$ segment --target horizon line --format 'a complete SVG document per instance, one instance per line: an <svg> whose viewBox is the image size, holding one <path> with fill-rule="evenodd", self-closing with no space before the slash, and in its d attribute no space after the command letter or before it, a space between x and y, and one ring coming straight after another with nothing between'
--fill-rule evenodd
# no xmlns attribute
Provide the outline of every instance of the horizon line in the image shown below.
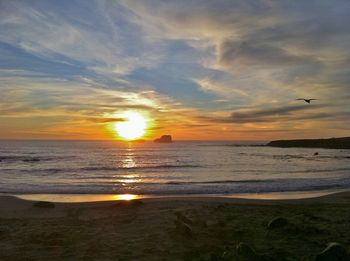
<svg viewBox="0 0 350 261"><path fill-rule="evenodd" d="M0 141L101 141L118 142L122 142L126 143L131 142L154 142L154 140L153 139L149 139L127 140L104 139L40 139L20 138L7 138L9 139L4 138L0 138ZM205 141L220 142L218 141L227 142L265 142L270 140L248 140L244 139L240 140L225 140L205 139L175 139L177 140L173 140L173 142L182 141L180 142L186 141L191 142L195 141L199 142L201 141Z"/></svg>

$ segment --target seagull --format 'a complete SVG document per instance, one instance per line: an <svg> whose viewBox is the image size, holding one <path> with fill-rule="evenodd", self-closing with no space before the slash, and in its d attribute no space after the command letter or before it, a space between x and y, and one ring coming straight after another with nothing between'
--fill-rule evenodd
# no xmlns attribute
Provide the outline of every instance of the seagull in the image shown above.
<svg viewBox="0 0 350 261"><path fill-rule="evenodd" d="M295 100L301 100L306 101L304 102L311 104L309 103L313 100L318 100L316 99L307 99L303 98L299 98Z"/></svg>

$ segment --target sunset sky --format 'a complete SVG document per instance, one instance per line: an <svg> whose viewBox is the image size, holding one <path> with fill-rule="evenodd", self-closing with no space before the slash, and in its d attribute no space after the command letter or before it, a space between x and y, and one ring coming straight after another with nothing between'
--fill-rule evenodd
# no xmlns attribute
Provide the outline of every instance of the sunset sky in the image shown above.
<svg viewBox="0 0 350 261"><path fill-rule="evenodd" d="M172 134L175 139L245 140L265 140L285 138L298 138L350 136L350 0L295 0L275 1L267 0L187 1L118 0L95 1L89 0L71 1L0 0L0 139L109 139L118 138L114 127L116 123L125 121L121 115L128 111L137 112L144 116L147 121L146 139L152 139L163 134ZM317 98L310 104L295 100L300 97Z"/></svg>

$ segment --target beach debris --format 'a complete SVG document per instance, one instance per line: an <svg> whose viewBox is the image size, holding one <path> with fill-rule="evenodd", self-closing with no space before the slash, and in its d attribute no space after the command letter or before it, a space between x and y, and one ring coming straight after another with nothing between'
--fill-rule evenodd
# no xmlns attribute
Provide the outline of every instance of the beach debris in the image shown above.
<svg viewBox="0 0 350 261"><path fill-rule="evenodd" d="M228 250L226 250L220 255L222 256L219 256L218 260L234 260L234 257L232 251Z"/></svg>
<svg viewBox="0 0 350 261"><path fill-rule="evenodd" d="M187 224L181 220L179 220L178 217L175 221L176 231L180 234L188 238L193 237L193 231L189 224Z"/></svg>
<svg viewBox="0 0 350 261"><path fill-rule="evenodd" d="M242 242L240 242L236 247L236 253L239 261L240 260L244 261L246 260L248 261L253 260L257 260L258 258L258 256L254 249L247 244Z"/></svg>
<svg viewBox="0 0 350 261"><path fill-rule="evenodd" d="M267 227L269 230L276 229L283 227L287 225L288 225L288 220L285 218L281 217L277 217L273 219L269 222Z"/></svg>
<svg viewBox="0 0 350 261"><path fill-rule="evenodd" d="M350 260L350 258L345 247L342 244L334 242L332 242L328 244L328 245L322 252L316 255L315 260L316 261L335 261Z"/></svg>
<svg viewBox="0 0 350 261"><path fill-rule="evenodd" d="M189 225L193 225L193 221L184 215L182 212L178 211L176 212L175 213L175 214L178 220L183 222Z"/></svg>
<svg viewBox="0 0 350 261"><path fill-rule="evenodd" d="M176 217L176 220L174 221L176 226L176 231L177 231L181 234L187 237L192 237L194 236L192 226L195 222L193 221L189 218L179 211L178 211L174 213Z"/></svg>
<svg viewBox="0 0 350 261"><path fill-rule="evenodd" d="M236 246L235 253L235 257L237 258L225 259L223 260L229 260L248 261L275 261L275 259L267 254L258 254L252 247L245 243L241 242Z"/></svg>
<svg viewBox="0 0 350 261"><path fill-rule="evenodd" d="M51 202L45 201L37 201L39 202L35 202L33 205L33 207L42 208L55 208L55 204Z"/></svg>
<svg viewBox="0 0 350 261"><path fill-rule="evenodd" d="M320 154L317 152L314 153L315 157L316 156Z"/></svg>

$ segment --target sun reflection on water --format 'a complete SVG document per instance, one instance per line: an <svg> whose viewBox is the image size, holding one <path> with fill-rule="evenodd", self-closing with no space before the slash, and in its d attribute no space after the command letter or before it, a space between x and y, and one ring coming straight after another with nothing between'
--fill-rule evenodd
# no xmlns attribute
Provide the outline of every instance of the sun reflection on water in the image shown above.
<svg viewBox="0 0 350 261"><path fill-rule="evenodd" d="M126 152L123 159L122 160L121 164L123 168L135 168L137 166L135 158L134 149L132 147L128 147L126 150Z"/></svg>
<svg viewBox="0 0 350 261"><path fill-rule="evenodd" d="M142 198L138 195L132 194L118 194L120 195L116 195L112 198L115 200L132 200Z"/></svg>
<svg viewBox="0 0 350 261"><path fill-rule="evenodd" d="M126 175L122 176L122 179L120 179L120 182L125 183L129 183L142 182L142 181L139 177L138 175L134 174L132 175Z"/></svg>
<svg viewBox="0 0 350 261"><path fill-rule="evenodd" d="M27 194L25 195L16 195L17 197L28 200L40 201L63 202L68 202L72 203L73 202L77 203L82 202L91 202L106 201L123 200L128 201L132 200L145 198L145 196L143 195L127 194L107 194L101 195L79 194Z"/></svg>

